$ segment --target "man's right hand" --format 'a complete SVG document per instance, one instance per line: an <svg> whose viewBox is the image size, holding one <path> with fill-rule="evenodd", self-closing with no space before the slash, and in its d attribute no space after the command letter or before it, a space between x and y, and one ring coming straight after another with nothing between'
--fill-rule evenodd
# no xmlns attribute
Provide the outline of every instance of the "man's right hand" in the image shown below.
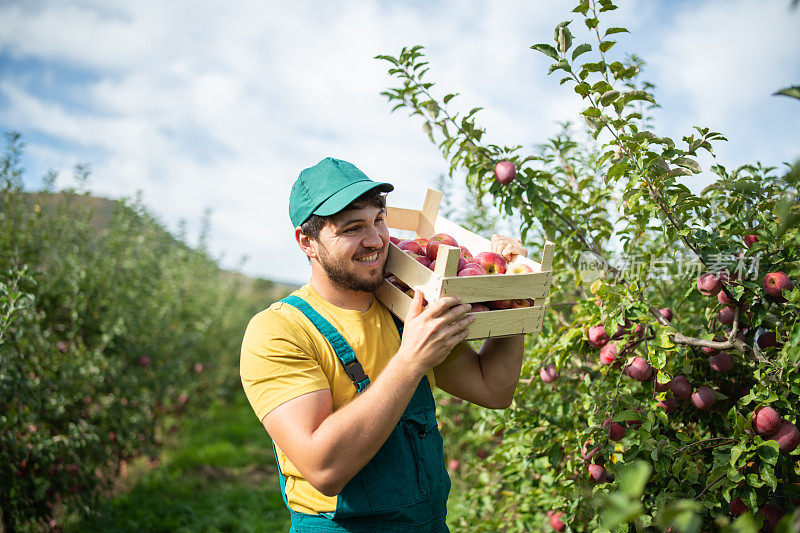
<svg viewBox="0 0 800 533"><path fill-rule="evenodd" d="M417 290L405 319L402 339L398 354L405 358L409 363L416 366L420 374L424 374L443 361L456 345L467 338L469 332L468 327L475 319L475 315L468 315L472 305L463 303L461 299L453 296L444 296L423 309L424 294Z"/></svg>

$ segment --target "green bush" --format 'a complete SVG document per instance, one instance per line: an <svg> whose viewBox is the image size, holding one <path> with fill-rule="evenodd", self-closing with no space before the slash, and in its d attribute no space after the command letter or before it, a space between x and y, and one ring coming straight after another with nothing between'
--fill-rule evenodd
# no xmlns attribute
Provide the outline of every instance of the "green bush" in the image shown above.
<svg viewBox="0 0 800 533"><path fill-rule="evenodd" d="M0 169L0 426L0 503L3 525L9 530L51 521L57 508L88 513L98 492L110 483L123 462L140 455L154 453L165 431L174 431L187 410L200 413L210 398L239 393L238 357L242 331L249 317L279 296L270 282L253 283L238 275L222 271L204 248L194 249L166 231L139 201L108 201L71 189L58 192L52 191L53 175L46 177L42 192L24 192L20 167L21 143L18 134L10 134ZM84 188L89 173L79 166L76 173L79 188Z"/></svg>

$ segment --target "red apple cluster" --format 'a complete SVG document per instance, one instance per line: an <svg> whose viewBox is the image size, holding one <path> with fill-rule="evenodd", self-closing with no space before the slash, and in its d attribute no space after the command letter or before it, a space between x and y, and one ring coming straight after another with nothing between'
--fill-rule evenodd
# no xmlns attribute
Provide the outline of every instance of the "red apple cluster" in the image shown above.
<svg viewBox="0 0 800 533"><path fill-rule="evenodd" d="M431 270L434 270L440 244L451 246L461 250L457 268L457 276L475 276L501 274L515 274L530 273L534 270L528 265L520 263L508 263L502 255L492 252L483 252L473 255L467 247L459 245L452 236L439 232L428 239L420 238L405 240L401 240L396 237L390 237L391 241L407 254ZM472 304L472 312L530 307L534 305L534 299L515 299L491 301ZM414 291L395 276L388 272L386 280L413 297Z"/></svg>
<svg viewBox="0 0 800 533"><path fill-rule="evenodd" d="M780 414L773 408L769 406L764 406L753 412L752 419L752 423L755 430L761 436L777 442L781 453L788 454L795 450L800 444L800 431L795 424L782 419Z"/></svg>

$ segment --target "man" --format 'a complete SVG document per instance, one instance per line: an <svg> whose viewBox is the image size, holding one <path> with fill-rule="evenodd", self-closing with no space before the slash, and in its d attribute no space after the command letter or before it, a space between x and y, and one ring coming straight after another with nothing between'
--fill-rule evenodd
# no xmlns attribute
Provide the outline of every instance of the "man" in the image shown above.
<svg viewBox="0 0 800 533"><path fill-rule="evenodd" d="M445 520L450 481L444 465L441 437L437 428L432 391L434 385L452 395L491 409L510 406L519 376L523 352L523 335L484 341L479 355L464 340L474 319L467 304L454 297L444 297L423 308L423 294L418 290L402 324L373 295L384 280L384 269L390 240L385 218L385 196L394 186L372 181L352 164L328 157L316 165L301 172L290 194L289 211L297 242L312 266L311 282L252 318L247 328L242 347L240 371L243 388L255 412L274 442L282 493L292 517L292 532L448 532ZM518 241L495 235L492 249L510 258L527 252Z"/></svg>

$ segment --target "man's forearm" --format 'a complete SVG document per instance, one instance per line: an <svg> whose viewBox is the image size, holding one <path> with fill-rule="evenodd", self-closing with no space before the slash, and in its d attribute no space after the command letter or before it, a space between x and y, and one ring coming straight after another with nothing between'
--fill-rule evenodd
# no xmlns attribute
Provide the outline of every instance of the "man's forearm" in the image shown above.
<svg viewBox="0 0 800 533"><path fill-rule="evenodd" d="M500 394L508 394L512 397L520 376L524 350L524 335L514 335L506 337L489 339L484 342L479 351L481 371L488 389ZM509 396L509 404L511 399Z"/></svg>
<svg viewBox="0 0 800 533"><path fill-rule="evenodd" d="M319 474L317 488L327 495L338 494L347 482L355 476L377 452L387 439L398 422L415 391L423 375L398 357L394 357L380 375L367 389L353 400L327 417L313 433L309 444L311 453L315 455L316 470Z"/></svg>

